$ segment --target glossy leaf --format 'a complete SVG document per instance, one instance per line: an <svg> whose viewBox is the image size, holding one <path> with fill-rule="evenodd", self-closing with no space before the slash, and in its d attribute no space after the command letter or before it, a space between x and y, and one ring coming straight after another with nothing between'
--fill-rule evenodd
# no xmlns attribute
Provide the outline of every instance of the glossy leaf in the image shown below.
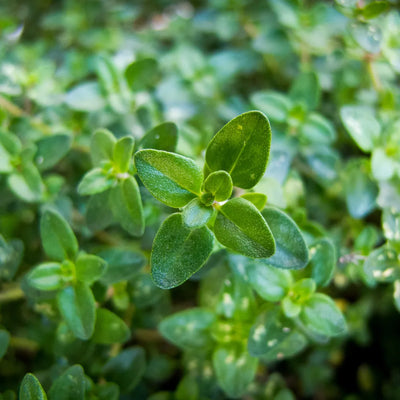
<svg viewBox="0 0 400 400"><path fill-rule="evenodd" d="M183 349L196 349L203 350L212 344L211 336L209 331L216 318L215 314L205 309L199 308L194 308L176 313L162 320L159 329L162 335L176 346Z"/></svg>
<svg viewBox="0 0 400 400"><path fill-rule="evenodd" d="M162 224L154 240L151 256L152 277L156 285L165 289L172 288L181 284L191 277L195 272L201 268L210 255L213 248L213 236L210 230L205 226L199 228L193 229L188 228L184 223L181 214L176 213L169 216Z"/></svg>
<svg viewBox="0 0 400 400"><path fill-rule="evenodd" d="M134 146L134 142L133 138L129 136L125 136L120 139L115 143L113 151L113 159L116 166L118 172L123 173L127 172L129 168L133 152Z"/></svg>
<svg viewBox="0 0 400 400"><path fill-rule="evenodd" d="M177 126L171 122L165 122L153 128L144 135L140 140L138 144L138 149L145 149L149 148L171 152L174 152L176 149L178 138Z"/></svg>
<svg viewBox="0 0 400 400"><path fill-rule="evenodd" d="M81 253L78 257L76 261L76 279L82 282L86 283L91 284L100 278L104 272L108 264L101 258L97 256L88 254Z"/></svg>
<svg viewBox="0 0 400 400"><path fill-rule="evenodd" d="M239 346L235 346L223 346L217 347L213 354L213 364L219 385L228 396L236 398L242 396L246 391L249 384L253 381L256 371L258 363L258 360L249 355L246 350L241 349Z"/></svg>
<svg viewBox="0 0 400 400"><path fill-rule="evenodd" d="M128 339L130 335L130 331L128 327L124 321L118 316L112 312L106 309L102 308L98 308L96 312L96 319L94 331L92 338L93 343L105 344L122 343Z"/></svg>
<svg viewBox="0 0 400 400"><path fill-rule="evenodd" d="M139 236L143 235L145 227L144 215L141 197L138 185L135 179L131 176L119 182L119 183L111 189L109 201L110 207L115 220L121 224L122 228L132 235L135 236Z"/></svg>
<svg viewBox="0 0 400 400"><path fill-rule="evenodd" d="M112 160L113 156L113 151L116 139L112 133L106 129L97 129L93 134L91 138L90 147L90 152L92 160L94 166L100 166L102 161L108 161Z"/></svg>
<svg viewBox="0 0 400 400"><path fill-rule="evenodd" d="M276 208L271 207L267 207L262 211L262 215L266 220L274 238L276 247L276 250L272 257L268 258L267 263L279 268L290 269L300 269L305 267L308 262L308 250L303 237L299 229L293 220L283 212Z"/></svg>
<svg viewBox="0 0 400 400"><path fill-rule="evenodd" d="M317 293L319 294L314 294L304 303L300 314L300 318L304 325L314 333L330 337L340 335L346 332L346 322L341 312L332 299L326 295Z"/></svg>
<svg viewBox="0 0 400 400"><path fill-rule="evenodd" d="M229 122L213 137L208 146L206 152L206 163L210 172L224 170L228 172L232 179L233 185L246 189L251 188L256 185L263 175L265 171L268 160L271 140L271 130L269 122L266 116L258 111L251 111L240 115Z"/></svg>
<svg viewBox="0 0 400 400"><path fill-rule="evenodd" d="M49 400L84 400L85 398L86 383L83 368L79 365L74 365L69 368L53 382L49 392Z"/></svg>
<svg viewBox="0 0 400 400"><path fill-rule="evenodd" d="M242 198L234 198L219 208L217 217L214 226L214 232L219 242L230 249L246 256L254 258L264 258L271 257L275 251L275 243L270 229L264 218L253 204Z"/></svg>
<svg viewBox="0 0 400 400"><path fill-rule="evenodd" d="M64 285L64 277L62 271L62 266L58 263L50 262L48 263L44 263L37 266L28 274L28 281L31 286L37 289L45 291L49 291L61 289Z"/></svg>
<svg viewBox="0 0 400 400"><path fill-rule="evenodd" d="M212 194L216 201L223 201L227 200L231 196L233 187L232 180L229 174L225 171L216 171L208 175L203 184L203 190Z"/></svg>
<svg viewBox="0 0 400 400"><path fill-rule="evenodd" d="M47 400L46 394L37 378L33 374L29 373L24 376L21 384L19 394L19 400Z"/></svg>
<svg viewBox="0 0 400 400"><path fill-rule="evenodd" d="M79 194L83 196L87 195L91 195L103 192L111 188L116 181L106 173L103 169L99 168L94 168L85 174L82 179L78 186L77 190Z"/></svg>
<svg viewBox="0 0 400 400"><path fill-rule="evenodd" d="M206 206L197 198L195 198L185 206L182 213L182 217L185 224L187 226L190 228L197 228L205 225L210 219L214 215L214 210L211 206Z"/></svg>
<svg viewBox="0 0 400 400"><path fill-rule="evenodd" d="M135 162L139 177L150 192L156 199L172 207L182 207L197 195L199 196L203 177L201 170L193 160L176 154L158 150L152 150L151 149L138 151L135 155Z"/></svg>
<svg viewBox="0 0 400 400"><path fill-rule="evenodd" d="M57 297L58 305L61 314L68 326L77 338L85 340L91 337L93 333L95 322L96 313L95 304L95 300L92 292L88 285L80 282L79 282L74 286L67 287L60 292Z"/></svg>
<svg viewBox="0 0 400 400"><path fill-rule="evenodd" d="M78 242L72 230L69 225L59 213L50 209L46 209L42 215L40 225L40 232L42 243L44 250L49 257L55 260L62 261L66 259L74 259L78 251Z"/></svg>

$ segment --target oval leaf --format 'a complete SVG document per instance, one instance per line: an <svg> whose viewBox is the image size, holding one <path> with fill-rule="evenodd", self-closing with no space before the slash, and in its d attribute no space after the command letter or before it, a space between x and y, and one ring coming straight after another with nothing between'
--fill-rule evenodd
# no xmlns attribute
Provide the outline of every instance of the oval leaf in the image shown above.
<svg viewBox="0 0 400 400"><path fill-rule="evenodd" d="M104 344L123 343L128 339L130 335L130 331L128 327L122 319L118 316L112 312L108 310L103 308L98 308L96 314L96 319L94 331L92 338L94 343Z"/></svg>
<svg viewBox="0 0 400 400"><path fill-rule="evenodd" d="M229 174L225 171L217 171L210 174L205 180L203 186L203 190L212 194L216 201L223 201L227 200L231 196L233 187L232 180Z"/></svg>
<svg viewBox="0 0 400 400"><path fill-rule="evenodd" d="M107 174L103 169L99 168L94 168L85 174L79 184L77 190L79 194L83 196L87 195L91 195L103 192L109 189L114 184L115 180L109 176Z"/></svg>
<svg viewBox="0 0 400 400"><path fill-rule="evenodd" d="M138 149L147 149L149 148L171 152L175 151L176 149L178 138L177 126L171 122L165 122L153 128L144 135L141 139L138 145Z"/></svg>
<svg viewBox="0 0 400 400"><path fill-rule="evenodd" d="M35 288L41 290L46 291L50 291L59 289L63 287L64 283L63 277L62 268L61 264L57 263L49 262L51 263L44 263L37 266L29 273L27 279L30 285Z"/></svg>
<svg viewBox="0 0 400 400"><path fill-rule="evenodd" d="M24 380L22 381L19 393L19 400L47 400L46 394L37 378L33 374L29 373L24 376Z"/></svg>
<svg viewBox="0 0 400 400"><path fill-rule="evenodd" d="M55 380L50 389L49 394L49 400L84 400L85 397L86 383L85 377L83 369L80 365L73 365L67 369L64 373Z"/></svg>
<svg viewBox="0 0 400 400"><path fill-rule="evenodd" d="M184 207L182 214L183 220L186 225L191 228L195 228L200 227L204 225L209 221L212 216L214 212L213 208L209 206L205 206L197 197Z"/></svg>
<svg viewBox="0 0 400 400"><path fill-rule="evenodd" d="M91 138L90 146L90 150L92 161L94 166L100 166L102 161L108 161L112 160L113 156L113 151L116 139L112 133L106 129L97 129L93 134Z"/></svg>
<svg viewBox="0 0 400 400"><path fill-rule="evenodd" d="M108 264L101 258L94 255L86 254L80 254L77 259L76 264L76 278L77 280L91 284L100 278L104 272Z"/></svg>

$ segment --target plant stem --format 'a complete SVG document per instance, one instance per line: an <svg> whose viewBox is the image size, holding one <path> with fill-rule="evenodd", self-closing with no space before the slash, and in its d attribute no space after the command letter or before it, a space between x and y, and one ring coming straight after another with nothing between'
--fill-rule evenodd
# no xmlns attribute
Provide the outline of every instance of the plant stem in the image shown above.
<svg viewBox="0 0 400 400"><path fill-rule="evenodd" d="M378 75L377 74L374 68L372 59L368 57L367 59L366 57L366 64L367 70L371 80L373 86L376 91L379 92L382 90L382 85Z"/></svg>
<svg viewBox="0 0 400 400"><path fill-rule="evenodd" d="M25 296L23 291L22 290L19 286L12 287L1 292L0 293L0 303L5 303L14 301L22 299Z"/></svg>
<svg viewBox="0 0 400 400"><path fill-rule="evenodd" d="M27 338L19 337L11 337L10 340L10 346L18 350L20 350L28 352L33 353L37 352L39 348L39 344L37 342Z"/></svg>
<svg viewBox="0 0 400 400"><path fill-rule="evenodd" d="M4 97L2 96L0 96L0 107L4 108L5 110L14 116L17 117L25 116L26 115L25 111Z"/></svg>

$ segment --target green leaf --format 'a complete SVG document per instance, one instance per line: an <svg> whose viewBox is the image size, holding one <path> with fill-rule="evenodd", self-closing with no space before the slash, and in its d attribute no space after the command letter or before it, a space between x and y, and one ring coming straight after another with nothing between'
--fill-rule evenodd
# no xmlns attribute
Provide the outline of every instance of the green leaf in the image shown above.
<svg viewBox="0 0 400 400"><path fill-rule="evenodd" d="M0 234L0 280L9 281L13 279L20 265L22 258L24 250L24 246L22 241L18 239L11 240L7 243Z"/></svg>
<svg viewBox="0 0 400 400"><path fill-rule="evenodd" d="M128 66L125 72L125 77L129 86L133 91L137 91L146 89L154 85L158 78L159 73L158 64L156 60L151 58L145 58L140 60L135 61Z"/></svg>
<svg viewBox="0 0 400 400"><path fill-rule="evenodd" d="M317 334L318 334L330 337L340 335L346 332L346 322L341 312L332 299L326 295L318 293L312 295L303 305L300 315L300 319L308 329Z"/></svg>
<svg viewBox="0 0 400 400"><path fill-rule="evenodd" d="M41 176L38 170L34 164L30 162L24 162L18 171L16 170L10 174L7 181L9 186L11 190L16 196L25 201L30 202L37 202L41 200L43 195L44 187Z"/></svg>
<svg viewBox="0 0 400 400"><path fill-rule="evenodd" d="M103 274L108 264L101 258L97 256L88 254L80 253L76 261L76 277L79 281L91 284L100 278Z"/></svg>
<svg viewBox="0 0 400 400"><path fill-rule="evenodd" d="M110 131L106 129L97 129L93 134L91 138L90 147L90 151L92 162L94 166L100 166L103 161L111 161L113 158L113 152L116 141L116 139Z"/></svg>
<svg viewBox="0 0 400 400"><path fill-rule="evenodd" d="M271 130L269 122L266 116L262 113L258 111L251 111L240 115L229 122L213 137L208 146L206 152L206 163L210 172L224 170L228 172L232 179L233 185L246 189L249 189L256 185L264 174L268 160L271 140Z"/></svg>
<svg viewBox="0 0 400 400"><path fill-rule="evenodd" d="M120 398L120 391L118 385L114 383L110 382L105 382L107 383L103 383L100 385L96 386L96 393L95 391L98 400L119 400Z"/></svg>
<svg viewBox="0 0 400 400"><path fill-rule="evenodd" d="M14 161L16 161L22 149L21 143L17 136L13 134L6 131L0 130L0 173L9 173L13 171L14 167Z"/></svg>
<svg viewBox="0 0 400 400"><path fill-rule="evenodd" d="M98 255L107 262L107 267L105 272L101 278L101 282L107 285L112 284L129 279L140 271L141 268L145 266L147 261L144 255L138 252L116 248L102 251Z"/></svg>
<svg viewBox="0 0 400 400"><path fill-rule="evenodd" d="M95 322L96 313L95 300L92 292L88 285L84 283L79 282L74 286L67 287L60 292L57 297L58 305L60 312L68 326L77 338L85 340L91 337L93 333Z"/></svg>
<svg viewBox="0 0 400 400"><path fill-rule="evenodd" d="M333 125L327 119L320 115L312 112L301 126L300 130L301 138L305 141L309 143L316 143L321 144L328 145L334 141L336 137L336 134Z"/></svg>
<svg viewBox="0 0 400 400"><path fill-rule="evenodd" d="M35 162L38 167L41 171L47 170L57 164L68 152L71 146L72 140L69 135L62 134L58 134L47 137L42 138L36 142L37 150L35 156Z"/></svg>
<svg viewBox="0 0 400 400"><path fill-rule="evenodd" d="M214 226L214 232L219 242L230 249L246 256L254 258L264 258L271 257L275 251L275 242L267 223L261 214L253 204L242 198L233 198L219 208L217 217Z"/></svg>
<svg viewBox="0 0 400 400"><path fill-rule="evenodd" d="M382 216L382 226L384 234L387 240L391 241L395 243L400 243L400 212L396 212L395 210L385 209L384 208Z"/></svg>
<svg viewBox="0 0 400 400"><path fill-rule="evenodd" d="M48 291L57 290L62 288L65 283L61 264L52 262L44 263L37 266L29 273L27 279L29 284L33 287L39 290Z"/></svg>
<svg viewBox="0 0 400 400"><path fill-rule="evenodd" d="M394 283L394 287L393 298L396 309L400 312L400 280L396 280Z"/></svg>
<svg viewBox="0 0 400 400"><path fill-rule="evenodd" d="M186 375L179 383L179 384L174 394L175 395L174 399L177 400L199 400L199 388L196 380L195 377L194 377L190 375Z"/></svg>
<svg viewBox="0 0 400 400"><path fill-rule="evenodd" d="M67 369L64 373L55 380L50 389L49 394L49 400L84 400L86 387L85 377L83 369L80 365L73 365Z"/></svg>
<svg viewBox="0 0 400 400"><path fill-rule="evenodd" d="M115 220L121 224L122 228L132 235L135 236L142 236L145 228L145 224L143 208L139 188L135 178L131 176L121 181L111 189L109 200L110 207Z"/></svg>
<svg viewBox="0 0 400 400"><path fill-rule="evenodd" d="M290 297L288 296L287 296L283 299L282 304L282 310L287 317L290 318L294 318L298 316L300 314L301 310L301 306Z"/></svg>
<svg viewBox="0 0 400 400"><path fill-rule="evenodd" d="M103 368L103 372L107 379L118 384L122 393L130 392L140 381L145 371L146 363L144 350L140 347L133 347L122 350L117 356L110 359L106 362Z"/></svg>
<svg viewBox="0 0 400 400"><path fill-rule="evenodd" d="M177 127L174 123L170 122L165 122L153 128L144 135L140 140L138 144L138 149L146 149L150 148L159 150L163 150L168 152L172 152L176 150L178 139L178 132Z"/></svg>
<svg viewBox="0 0 400 400"><path fill-rule="evenodd" d="M292 283L292 278L290 272L280 269L278 269L267 264L268 260L266 262L254 261L247 264L246 269L250 284L257 293L264 299L271 302L275 302L281 300L287 294Z"/></svg>
<svg viewBox="0 0 400 400"><path fill-rule="evenodd" d="M277 92L269 91L262 91L254 93L251 97L251 101L253 105L267 115L270 120L278 122L286 122L288 118L289 111L292 106L291 100L284 95Z"/></svg>
<svg viewBox="0 0 400 400"><path fill-rule="evenodd" d="M217 347L213 354L213 364L216 375L219 384L225 393L230 397L237 398L242 396L246 391L249 385L253 380L255 376L258 364L258 360L249 355L246 350L241 349L240 346L231 345L229 346L221 346Z"/></svg>
<svg viewBox="0 0 400 400"><path fill-rule="evenodd" d="M85 215L88 228L93 232L101 231L109 226L114 220L109 202L110 190L106 190L106 191L90 196L87 206Z"/></svg>
<svg viewBox="0 0 400 400"><path fill-rule="evenodd" d="M113 159L118 172L123 173L127 172L129 168L133 152L134 146L134 140L131 136L127 136L121 138L115 143L113 151Z"/></svg>
<svg viewBox="0 0 400 400"><path fill-rule="evenodd" d="M0 361L5 354L6 354L9 344L10 340L10 336L9 332L4 329L0 329Z"/></svg>
<svg viewBox="0 0 400 400"><path fill-rule="evenodd" d="M93 343L105 344L122 343L129 339L130 331L128 327L122 319L118 316L112 312L106 309L102 308L98 308L96 314L96 319L94 331L92 338Z"/></svg>
<svg viewBox="0 0 400 400"><path fill-rule="evenodd" d="M213 215L215 211L213 207L204 205L198 198L195 198L185 206L182 212L182 217L185 224L187 226L190 228L197 228L205 225L210 220Z"/></svg>
<svg viewBox="0 0 400 400"><path fill-rule="evenodd" d="M306 107L310 111L315 109L319 104L321 95L320 88L317 76L315 72L301 72L297 77L293 83L289 95L291 100L295 103L300 103Z"/></svg>
<svg viewBox="0 0 400 400"><path fill-rule="evenodd" d="M362 151L367 152L372 151L380 135L381 129L380 124L374 115L373 109L371 108L359 105L341 107L340 114L343 123L347 131Z"/></svg>
<svg viewBox="0 0 400 400"><path fill-rule="evenodd" d="M175 287L183 283L202 267L212 252L214 239L210 230L205 226L194 229L190 229L185 225L181 214L176 213L169 216L162 224L154 240L151 256L152 277L156 285L162 288L167 289Z"/></svg>
<svg viewBox="0 0 400 400"><path fill-rule="evenodd" d="M159 330L164 337L178 347L184 349L196 349L204 351L204 349L212 345L212 339L210 335L210 329L216 318L215 314L205 309L199 308L194 308L176 313L163 319L159 326Z"/></svg>
<svg viewBox="0 0 400 400"><path fill-rule="evenodd" d="M130 297L135 306L139 309L145 308L157 303L162 299L165 294L165 292L154 284L150 274L146 273L140 273L132 278L129 282L128 288Z"/></svg>
<svg viewBox="0 0 400 400"><path fill-rule="evenodd" d="M98 82L86 82L78 85L74 87L66 93L64 100L68 107L73 110L87 112L91 112L100 110L106 105L105 100L101 93L101 91Z"/></svg>
<svg viewBox="0 0 400 400"><path fill-rule="evenodd" d="M19 400L47 400L46 394L37 378L31 373L27 373L24 377L21 384L19 394Z"/></svg>
<svg viewBox="0 0 400 400"><path fill-rule="evenodd" d="M383 282L393 282L398 279L400 279L400 257L395 250L385 245L376 249L370 253L364 263L363 269L365 273L372 281Z"/></svg>
<svg viewBox="0 0 400 400"><path fill-rule="evenodd" d="M267 196L265 195L266 194L249 192L239 196L250 202L254 204L259 211L263 210L265 206L267 201Z"/></svg>
<svg viewBox="0 0 400 400"><path fill-rule="evenodd" d="M140 151L135 154L135 162L138 174L143 183L153 196L158 200L169 206L177 208L185 205L196 196L199 195L203 178L201 170L193 160L176 154L158 150L145 149Z"/></svg>
<svg viewBox="0 0 400 400"><path fill-rule="evenodd" d="M223 201L227 200L231 196L233 187L232 180L229 174L225 171L221 170L222 171L215 171L208 175L203 184L203 190L212 194L216 201Z"/></svg>
<svg viewBox="0 0 400 400"><path fill-rule="evenodd" d="M337 259L336 252L335 248L333 244L329 239L324 238L319 240L309 247L309 252L311 256L309 266L311 270L311 276L312 278L318 286L327 286L331 280L333 275L336 264Z"/></svg>
<svg viewBox="0 0 400 400"><path fill-rule="evenodd" d="M251 356L258 357L267 353L282 342L289 336L293 329L293 325L291 321L286 318L282 315L279 307L275 305L275 307L263 313L258 316L256 322L252 327L250 331L248 343L248 351Z"/></svg>
<svg viewBox="0 0 400 400"><path fill-rule="evenodd" d="M50 209L45 209L42 215L40 223L40 232L42 243L44 250L49 257L60 262L66 259L74 259L78 251L78 242L72 230L69 225L59 213Z"/></svg>
<svg viewBox="0 0 400 400"><path fill-rule="evenodd" d="M91 195L103 192L111 188L115 182L114 178L109 176L107 172L100 168L94 168L85 174L78 186L77 190L79 194L83 196L87 195Z"/></svg>
<svg viewBox="0 0 400 400"><path fill-rule="evenodd" d="M388 180L392 178L395 173L396 169L396 160L387 154L384 148L378 147L373 150L371 161L371 167L373 176L377 180Z"/></svg>
<svg viewBox="0 0 400 400"><path fill-rule="evenodd" d="M391 4L387 1L373 1L362 8L361 12L363 17L366 19L372 19L377 17L386 11L387 11Z"/></svg>
<svg viewBox="0 0 400 400"><path fill-rule="evenodd" d="M305 267L308 262L308 250L302 234L296 224L288 215L276 208L271 207L267 207L262 211L262 215L266 220L275 240L276 251L266 262L271 265L279 268L290 269L300 269Z"/></svg>

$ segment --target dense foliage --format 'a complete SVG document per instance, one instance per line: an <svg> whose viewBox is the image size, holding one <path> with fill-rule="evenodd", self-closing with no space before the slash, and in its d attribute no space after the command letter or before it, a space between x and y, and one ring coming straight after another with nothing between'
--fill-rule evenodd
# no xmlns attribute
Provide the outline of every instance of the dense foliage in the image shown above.
<svg viewBox="0 0 400 400"><path fill-rule="evenodd" d="M173 2L164 0L136 1L25 0L0 3L0 400L103 400L132 399L167 400L215 400L237 398L257 400L326 399L400 399L399 329L400 319L400 20L398 2L381 0L339 0L332 2L297 0L204 0Z"/></svg>

